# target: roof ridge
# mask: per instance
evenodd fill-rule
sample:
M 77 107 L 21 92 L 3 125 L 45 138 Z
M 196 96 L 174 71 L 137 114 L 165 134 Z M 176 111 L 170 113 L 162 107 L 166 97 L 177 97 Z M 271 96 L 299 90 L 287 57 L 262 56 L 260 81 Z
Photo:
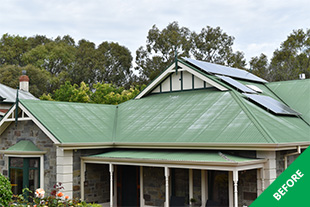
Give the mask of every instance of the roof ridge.
M 277 143 L 277 142 L 263 125 L 256 117 L 251 111 L 243 102 L 239 96 L 238 96 L 234 90 L 231 90 L 231 92 L 232 96 L 237 103 L 238 103 L 241 108 L 249 118 L 258 130 L 259 131 L 261 132 L 264 137 L 268 139 L 273 143 Z

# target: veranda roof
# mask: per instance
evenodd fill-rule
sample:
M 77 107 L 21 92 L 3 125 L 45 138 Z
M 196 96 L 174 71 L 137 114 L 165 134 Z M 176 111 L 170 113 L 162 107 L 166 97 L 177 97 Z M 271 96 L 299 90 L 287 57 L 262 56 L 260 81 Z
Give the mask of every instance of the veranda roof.
M 261 163 L 265 162 L 265 159 L 259 159 L 243 157 L 232 155 L 218 151 L 200 151 L 182 150 L 184 151 L 176 150 L 117 150 L 113 151 L 107 152 L 101 154 L 93 155 L 82 159 L 85 160 L 101 161 L 112 162 L 141 163 L 166 164 L 173 164 L 196 165 L 201 165 L 234 166 L 241 166 Z

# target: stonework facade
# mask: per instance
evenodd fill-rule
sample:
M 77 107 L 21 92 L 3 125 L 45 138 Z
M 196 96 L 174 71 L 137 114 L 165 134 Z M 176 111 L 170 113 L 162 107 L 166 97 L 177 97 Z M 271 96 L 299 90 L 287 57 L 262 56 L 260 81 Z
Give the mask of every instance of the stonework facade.
M 56 148 L 51 140 L 31 121 L 20 121 L 17 126 L 12 122 L 4 132 L 0 136 L 0 149 L 5 150 L 19 142 L 19 141 L 24 140 L 30 141 L 36 145 L 39 149 L 47 152 L 44 155 L 44 188 L 47 192 L 51 191 L 56 183 Z M 0 153 L 0 172 L 4 175 L 8 176 L 8 166 L 6 162 L 5 155 Z

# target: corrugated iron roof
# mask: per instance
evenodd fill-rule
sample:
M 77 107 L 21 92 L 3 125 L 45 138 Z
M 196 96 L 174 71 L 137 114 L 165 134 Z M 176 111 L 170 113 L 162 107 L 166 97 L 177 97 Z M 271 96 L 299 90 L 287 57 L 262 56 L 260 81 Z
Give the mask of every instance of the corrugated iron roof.
M 175 151 L 167 150 L 163 151 L 155 150 L 115 150 L 117 151 L 112 151 L 90 156 L 88 157 L 93 157 L 105 159 L 124 160 L 140 160 L 151 161 L 149 160 L 165 162 L 165 161 L 190 162 L 224 163 L 227 164 L 237 164 L 245 162 L 258 161 L 263 161 L 262 159 L 258 159 L 248 158 L 230 155 L 225 153 L 218 152 L 204 151 Z
M 0 98 L 1 96 L 3 100 L 4 99 L 2 102 L 7 103 L 14 103 L 16 100 L 16 96 L 17 90 L 0 83 Z M 23 91 L 24 90 L 19 90 L 19 99 L 26 99 L 39 100 L 29 92 Z
M 297 110 L 298 111 L 302 114 L 301 117 L 304 118 L 310 125 L 310 79 L 305 79 L 303 80 L 297 80 L 285 81 L 268 83 L 267 86 L 271 89 L 287 104 L 292 108 Z
M 149 96 L 142 99 L 128 101 L 118 106 L 95 104 L 89 104 L 45 101 L 23 100 L 21 102 L 61 143 L 102 143 L 106 142 L 121 143 L 171 143 L 175 144 L 182 143 L 241 143 L 254 144 L 261 143 L 266 144 L 310 141 L 309 131 L 310 127 L 301 119 L 297 117 L 279 116 L 272 114 L 243 98 L 241 94 L 233 92 L 221 92 L 214 90 L 207 89 L 205 90 L 158 94 Z
M 116 110 L 116 107 L 111 105 L 95 104 L 89 104 L 66 102 L 43 101 L 29 100 L 21 100 L 20 103 L 24 105 L 58 140 L 62 143 L 83 143 L 108 142 L 112 141 L 112 135 Z

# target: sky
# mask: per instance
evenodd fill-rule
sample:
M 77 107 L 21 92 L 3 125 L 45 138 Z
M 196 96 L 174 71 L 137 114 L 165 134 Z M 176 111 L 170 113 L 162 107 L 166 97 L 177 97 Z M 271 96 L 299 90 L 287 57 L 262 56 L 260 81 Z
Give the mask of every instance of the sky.
M 310 29 L 310 0 L 199 0 L 47 0 L 0 0 L 0 35 L 7 33 L 11 35 L 16 35 L 29 37 L 37 35 L 44 35 L 49 38 L 55 38 L 59 36 L 70 35 L 77 42 L 82 39 L 90 40 L 98 45 L 105 41 L 117 42 L 130 50 L 133 56 L 138 48 L 146 45 L 148 31 L 155 25 L 162 31 L 168 24 L 177 21 L 180 27 L 186 27 L 198 33 L 206 26 L 219 27 L 226 33 L 235 38 L 233 47 L 234 51 L 242 51 L 245 55 L 247 62 L 253 57 L 265 53 L 270 60 L 273 53 L 294 29 Z

